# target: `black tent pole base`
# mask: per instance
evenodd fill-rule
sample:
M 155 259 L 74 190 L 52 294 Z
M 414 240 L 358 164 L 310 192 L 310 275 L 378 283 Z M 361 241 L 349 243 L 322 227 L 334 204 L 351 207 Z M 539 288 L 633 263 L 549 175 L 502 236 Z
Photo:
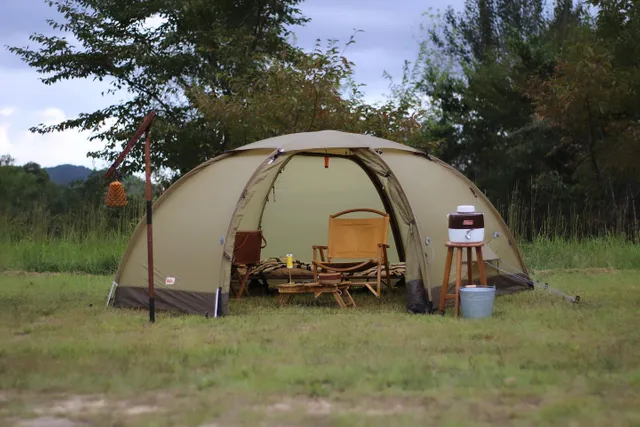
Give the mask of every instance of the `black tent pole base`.
M 149 314 L 150 322 L 153 323 L 155 322 L 155 299 L 153 298 L 149 298 Z

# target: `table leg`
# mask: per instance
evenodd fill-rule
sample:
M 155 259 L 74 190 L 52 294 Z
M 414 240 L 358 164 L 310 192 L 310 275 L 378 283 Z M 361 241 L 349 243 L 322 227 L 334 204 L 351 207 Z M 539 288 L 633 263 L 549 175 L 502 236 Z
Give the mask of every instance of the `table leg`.
M 332 292 L 338 304 L 341 308 L 346 308 L 346 306 L 340 294 L 341 294 L 341 290 L 337 290 Z
M 355 308 L 356 306 L 356 304 L 350 293 L 348 289 L 344 289 L 343 292 L 346 296 L 349 304 L 347 305 Z

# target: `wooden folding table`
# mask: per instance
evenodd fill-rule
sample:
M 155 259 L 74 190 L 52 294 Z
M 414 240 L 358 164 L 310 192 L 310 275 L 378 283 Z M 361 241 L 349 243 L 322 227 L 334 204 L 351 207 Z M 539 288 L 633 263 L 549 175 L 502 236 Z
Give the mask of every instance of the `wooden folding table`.
M 278 303 L 281 305 L 285 305 L 291 302 L 296 294 L 303 294 L 314 293 L 314 298 L 318 298 L 322 293 L 332 293 L 340 308 L 344 308 L 351 307 L 355 308 L 356 304 L 349 292 L 351 284 L 350 282 L 342 282 L 338 284 L 322 284 L 315 282 L 310 283 L 297 283 L 289 284 L 289 283 L 278 286 Z M 346 297 L 346 303 L 343 298 Z

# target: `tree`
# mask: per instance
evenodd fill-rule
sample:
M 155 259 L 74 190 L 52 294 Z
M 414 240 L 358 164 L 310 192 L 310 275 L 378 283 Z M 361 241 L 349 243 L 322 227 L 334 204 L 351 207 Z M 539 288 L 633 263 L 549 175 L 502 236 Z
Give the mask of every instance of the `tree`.
M 15 160 L 11 155 L 4 154 L 6 155 L 4 155 L 0 156 L 0 167 L 5 166 L 10 166 L 14 164 Z
M 632 195 L 637 192 L 640 174 L 636 159 L 640 156 L 640 128 L 638 124 L 640 117 L 640 76 L 638 54 L 640 50 L 632 40 L 640 33 L 640 14 L 633 7 L 624 8 L 624 2 L 593 1 L 600 9 L 595 23 L 590 22 L 574 28 L 568 35 L 566 46 L 558 56 L 557 63 L 551 75 L 544 79 L 531 78 L 528 92 L 535 104 L 537 118 L 556 128 L 562 136 L 559 146 L 572 153 L 572 168 L 584 183 L 590 185 L 592 195 L 596 194 L 596 188 L 616 206 L 619 202 L 616 192 L 625 193 L 633 187 Z
M 556 0 L 550 10 L 539 1 L 468 0 L 462 12 L 446 11 L 442 25 L 429 30 L 416 68 L 422 72 L 415 85 L 433 100 L 434 112 L 425 124 L 427 138 L 440 141 L 437 154 L 476 181 L 495 203 L 515 206 L 525 213 L 519 222 L 510 225 L 526 231 L 528 237 L 549 225 L 545 221 L 575 220 L 577 212 L 582 212 L 582 220 L 570 225 L 588 233 L 599 233 L 607 227 L 638 233 L 635 201 L 640 193 L 639 167 L 636 160 L 640 155 L 639 106 L 640 77 L 638 70 L 640 51 L 637 41 L 640 30 L 639 10 L 631 0 L 588 0 L 598 11 L 595 20 L 583 7 L 570 0 Z M 517 200 L 511 195 L 517 190 Z
M 585 20 L 584 10 L 569 0 L 556 0 L 553 8 L 548 9 L 543 1 L 467 0 L 462 11 L 456 12 L 451 8 L 427 30 L 416 65 L 414 86 L 428 97 L 433 107 L 424 128 L 425 138 L 439 143 L 435 154 L 467 175 L 499 206 L 511 205 L 517 193 L 516 202 L 525 213 L 522 223 L 514 224 L 530 236 L 542 225 L 536 218 L 544 218 L 549 207 L 564 209 L 567 214 L 576 202 L 584 198 L 584 189 L 578 185 L 580 178 L 575 174 L 576 154 L 563 141 L 563 132 L 552 123 L 537 116 L 535 103 L 528 91 L 532 79 L 548 80 L 553 74 L 561 54 L 567 45 L 567 35 Z M 526 201 L 532 205 L 526 208 L 521 201 Z
M 234 144 L 223 125 L 216 120 L 206 120 L 186 99 L 185 88 L 195 85 L 204 87 L 217 96 L 231 96 L 230 80 L 258 74 L 276 53 L 297 50 L 287 42 L 288 28 L 307 22 L 296 7 L 302 0 L 49 0 L 48 4 L 63 15 L 64 22 L 47 21 L 53 29 L 63 32 L 64 36 L 31 35 L 30 39 L 40 45 L 35 49 L 14 46 L 8 49 L 44 76 L 41 80 L 48 85 L 69 79 L 89 78 L 110 83 L 107 93 L 129 93 L 129 99 L 51 126 L 40 125 L 31 129 L 35 132 L 44 133 L 73 129 L 93 131 L 92 138 L 105 141 L 105 148 L 89 156 L 113 160 L 148 111 L 154 108 L 158 114 L 153 127 L 152 158 L 154 169 L 167 168 L 180 174 Z M 138 144 L 122 166 L 123 170 L 143 170 L 143 144 Z M 152 18 L 161 23 L 155 27 L 148 24 Z M 79 41 L 76 47 L 67 34 Z
M 23 166 L 17 166 L 13 165 L 13 159 L 9 156 L 2 156 L 0 159 L 0 214 L 6 214 L 18 216 L 27 214 L 32 211 L 39 209 L 46 210 L 49 204 L 56 199 L 59 193 L 55 185 L 49 181 L 48 176 L 44 170 L 36 163 L 29 163 Z
M 441 24 L 428 29 L 416 67 L 421 71 L 416 84 L 431 100 L 436 114 L 431 117 L 427 127 L 427 138 L 440 141 L 438 155 L 462 171 L 475 181 L 495 200 L 509 193 L 517 181 L 523 179 L 526 173 L 534 173 L 530 156 L 541 156 L 536 146 L 529 144 L 532 138 L 543 140 L 544 129 L 530 128 L 533 105 L 524 95 L 521 87 L 531 73 L 545 72 L 550 55 L 546 45 L 545 32 L 549 25 L 549 18 L 543 14 L 543 1 L 467 0 L 462 11 L 457 13 L 451 8 L 446 11 Z
M 637 161 L 640 156 L 640 47 L 638 40 L 640 33 L 640 10 L 636 2 L 629 0 L 590 0 L 591 4 L 598 8 L 596 23 L 596 35 L 600 44 L 611 51 L 612 81 L 611 97 L 614 103 L 604 129 L 606 136 L 612 143 L 607 145 L 608 148 L 604 155 L 604 159 L 609 165 L 616 164 L 615 169 L 626 176 L 632 176 L 638 188 L 640 183 L 640 166 Z
M 400 98 L 398 102 L 390 101 L 381 105 L 372 106 L 363 102 L 360 87 L 353 82 L 353 64 L 339 51 L 336 40 L 330 40 L 326 51 L 321 50 L 319 40 L 314 51 L 303 57 L 285 52 L 260 73 L 250 77 L 240 76 L 229 80 L 232 95 L 219 96 L 199 87 L 194 87 L 190 93 L 192 101 L 198 110 L 202 112 L 207 120 L 217 120 L 225 124 L 229 137 L 239 145 L 283 134 L 331 129 L 355 133 L 365 133 L 407 144 L 413 143 L 420 127 L 421 109 L 409 110 L 416 105 L 410 100 Z M 352 37 L 347 46 L 355 41 Z

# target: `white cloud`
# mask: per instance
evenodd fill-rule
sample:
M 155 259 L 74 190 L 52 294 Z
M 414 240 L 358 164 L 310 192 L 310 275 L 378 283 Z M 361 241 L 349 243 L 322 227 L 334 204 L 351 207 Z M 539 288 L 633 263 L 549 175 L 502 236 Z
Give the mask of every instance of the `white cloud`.
M 15 108 L 11 107 L 4 107 L 0 108 L 0 117 L 8 117 L 12 115 L 15 111 Z
M 86 132 L 70 131 L 51 133 L 42 135 L 30 132 L 28 129 L 20 128 L 14 130 L 13 121 L 0 120 L 0 154 L 10 154 L 18 165 L 33 161 L 44 167 L 53 166 L 66 163 L 86 166 L 92 168 L 100 168 L 108 166 L 105 161 L 95 160 L 86 156 L 86 152 L 100 150 L 103 146 L 100 141 L 89 141 L 90 134 Z M 41 111 L 37 111 L 30 114 L 38 123 L 55 124 L 68 118 L 64 111 L 58 108 L 48 108 Z

